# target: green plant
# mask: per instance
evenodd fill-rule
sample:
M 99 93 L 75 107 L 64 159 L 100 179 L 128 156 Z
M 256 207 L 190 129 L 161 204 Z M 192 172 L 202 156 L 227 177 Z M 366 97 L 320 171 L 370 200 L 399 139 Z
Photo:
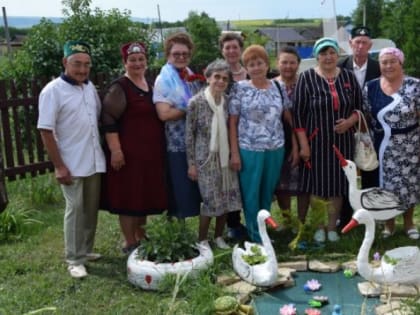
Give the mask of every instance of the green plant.
M 146 223 L 146 238 L 141 243 L 138 250 L 138 258 L 152 261 L 160 263 L 165 262 L 177 262 L 192 258 L 198 255 L 194 240 L 196 239 L 195 233 L 182 221 L 174 219 L 170 219 L 165 216 L 160 216 Z
M 32 218 L 36 210 L 22 208 L 18 207 L 14 207 L 10 206 L 4 212 L 0 214 L 0 240 L 19 239 L 21 238 L 25 230 L 25 226 L 41 222 L 37 220 Z
M 262 254 L 260 246 L 254 245 L 252 246 L 251 247 L 251 254 L 246 254 L 242 255 L 242 257 L 246 263 L 247 262 L 250 265 L 256 265 L 261 264 L 267 261 L 267 256 Z

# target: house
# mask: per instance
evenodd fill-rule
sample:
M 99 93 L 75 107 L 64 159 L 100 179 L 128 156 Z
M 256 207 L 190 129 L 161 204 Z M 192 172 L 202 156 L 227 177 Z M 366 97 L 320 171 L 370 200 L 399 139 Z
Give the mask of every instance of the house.
M 260 28 L 255 31 L 261 35 L 267 37 L 269 40 L 265 47 L 269 53 L 276 56 L 281 47 L 286 46 L 294 46 L 297 48 L 301 47 L 312 46 L 315 41 L 313 38 L 308 38 L 301 35 L 297 29 L 288 27 L 269 27 L 265 28 Z

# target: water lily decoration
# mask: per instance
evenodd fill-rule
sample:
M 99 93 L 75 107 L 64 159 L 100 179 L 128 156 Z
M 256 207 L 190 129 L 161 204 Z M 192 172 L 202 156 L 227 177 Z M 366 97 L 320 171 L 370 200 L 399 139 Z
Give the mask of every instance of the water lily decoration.
M 317 309 L 309 308 L 310 309 L 306 309 L 305 312 L 306 315 L 321 315 L 321 311 Z
M 343 273 L 346 278 L 352 278 L 354 275 L 353 271 L 350 269 L 345 269 Z
M 373 256 L 374 261 L 379 261 L 381 258 L 381 256 L 379 252 L 375 252 Z
M 280 315 L 296 315 L 296 313 L 297 311 L 295 306 L 293 305 L 295 304 L 284 304 L 280 309 Z
M 308 280 L 304 286 L 304 290 L 306 291 L 308 290 L 312 291 L 316 291 L 320 289 L 321 287 L 321 285 L 319 281 L 315 279 L 310 279 L 312 280 Z

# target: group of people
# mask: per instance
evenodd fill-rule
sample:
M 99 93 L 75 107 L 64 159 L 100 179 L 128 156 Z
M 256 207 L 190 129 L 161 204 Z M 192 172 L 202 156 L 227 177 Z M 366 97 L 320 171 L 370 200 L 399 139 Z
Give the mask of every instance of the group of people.
M 285 219 L 290 218 L 291 196 L 297 196 L 298 218 L 304 222 L 312 195 L 329 201 L 328 222 L 317 230 L 314 237 L 317 242 L 338 241 L 337 221 L 346 222 L 353 211 L 348 209 L 348 183 L 332 148 L 334 144 L 348 159 L 352 159 L 354 150 L 353 129 L 359 118 L 356 110 L 364 111 L 372 128 L 380 160 L 379 170 L 361 175 L 364 187 L 380 186 L 397 193 L 408 210 L 404 216 L 404 224 L 408 237 L 418 240 L 419 234 L 413 223 L 413 208 L 420 200 L 419 167 L 420 148 L 419 144 L 420 80 L 403 75 L 404 55 L 398 48 L 390 48 L 380 51 L 379 64 L 368 57 L 371 41 L 367 27 L 353 29 L 350 43 L 354 53 L 351 59 L 339 62 L 339 45 L 332 38 L 322 38 L 315 43 L 313 52 L 318 64 L 298 75 L 300 56 L 293 47 L 283 47 L 277 57 L 278 77 L 268 78 L 270 59 L 264 47 L 254 44 L 245 49 L 242 37 L 235 33 L 222 34 L 219 42 L 222 58 L 209 63 L 203 75 L 194 73 L 188 68 L 195 46 L 187 33 L 176 33 L 165 39 L 164 50 L 166 61 L 153 85 L 146 81 L 147 49 L 142 42 L 127 43 L 120 48 L 125 74 L 112 82 L 101 100 L 88 78 L 91 65 L 90 48 L 84 41 L 69 41 L 64 46 L 63 73 L 44 88 L 40 95 L 38 127 L 66 201 L 64 229 L 66 259 L 71 276 L 78 278 L 87 276 L 85 261 L 99 259 L 100 255 L 92 251 L 99 207 L 118 215 L 124 240 L 123 251 L 129 254 L 145 236 L 144 226 L 148 215 L 161 213 L 167 209 L 169 216 L 181 220 L 199 215 L 198 240 L 205 246 L 210 246 L 208 239 L 211 218 L 215 216 L 214 245 L 221 249 L 230 248 L 223 236 L 226 223 L 229 236 L 237 239 L 248 238 L 255 242 L 261 242 L 257 222 L 257 214 L 260 209 L 270 209 L 275 194 Z M 393 222 L 388 222 L 383 236 L 390 236 L 394 231 Z M 101 146 L 99 126 L 104 138 L 103 151 Z M 377 71 L 370 78 L 372 65 Z M 245 227 L 240 221 L 243 212 Z

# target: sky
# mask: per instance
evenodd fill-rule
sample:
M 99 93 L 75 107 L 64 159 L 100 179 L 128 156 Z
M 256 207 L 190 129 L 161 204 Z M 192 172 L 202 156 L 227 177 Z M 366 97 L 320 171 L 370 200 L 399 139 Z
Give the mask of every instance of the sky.
M 158 18 L 157 7 L 159 4 L 161 20 L 170 22 L 181 21 L 187 18 L 190 11 L 205 12 L 211 17 L 218 21 L 235 20 L 264 19 L 303 18 L 320 18 L 325 17 L 325 12 L 333 12 L 333 8 L 334 0 L 92 0 L 91 8 L 98 7 L 103 10 L 108 10 L 114 8 L 120 9 L 121 11 L 126 9 L 131 11 L 131 16 L 141 18 Z M 62 7 L 61 0 L 0 0 L 1 7 L 5 7 L 7 16 L 62 17 Z M 337 15 L 349 16 L 357 6 L 358 0 L 335 0 L 335 9 Z

